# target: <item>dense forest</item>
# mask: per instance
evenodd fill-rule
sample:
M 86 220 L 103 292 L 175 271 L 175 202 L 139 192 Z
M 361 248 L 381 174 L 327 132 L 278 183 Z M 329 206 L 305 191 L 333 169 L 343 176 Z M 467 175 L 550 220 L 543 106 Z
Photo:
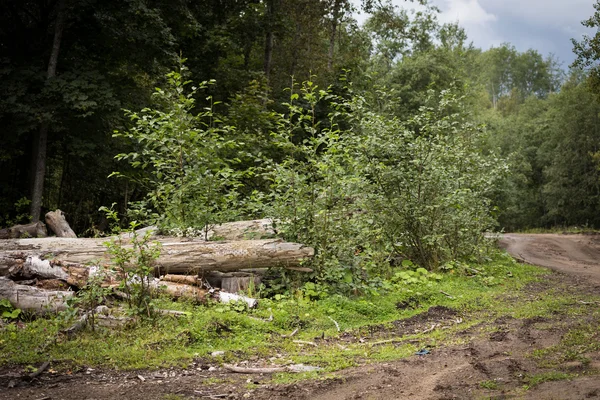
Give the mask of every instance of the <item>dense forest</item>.
M 124 225 L 132 219 L 158 225 L 166 231 L 197 232 L 207 225 L 246 218 L 273 217 L 286 237 L 315 247 L 317 282 L 346 282 L 349 289 L 378 275 L 395 262 L 410 262 L 431 269 L 451 260 L 478 257 L 482 231 L 574 226 L 600 228 L 600 105 L 598 101 L 597 44 L 593 38 L 573 43 L 578 59 L 568 72 L 559 60 L 532 49 L 522 53 L 509 43 L 485 51 L 473 46 L 460 25 L 439 23 L 438 10 L 423 0 L 418 11 L 394 7 L 388 3 L 364 0 L 359 7 L 370 16 L 363 26 L 354 21 L 354 4 L 347 0 L 172 0 L 84 1 L 56 0 L 2 0 L 0 16 L 0 117 L 0 227 L 37 220 L 47 211 L 61 208 L 77 234 L 92 236 L 108 231 L 107 209 L 115 211 Z M 600 11 L 584 24 L 597 28 L 600 18 Z

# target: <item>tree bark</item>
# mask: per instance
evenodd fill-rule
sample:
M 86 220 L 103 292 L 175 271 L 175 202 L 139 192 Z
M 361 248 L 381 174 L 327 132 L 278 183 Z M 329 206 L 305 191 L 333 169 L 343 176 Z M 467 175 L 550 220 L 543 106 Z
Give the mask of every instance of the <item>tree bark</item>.
M 201 282 L 198 276 L 188 275 L 180 275 L 168 274 L 161 277 L 161 281 L 183 284 L 189 285 L 198 286 Z
M 46 227 L 44 223 L 38 221 L 37 223 L 33 223 L 22 225 L 16 225 L 9 228 L 0 230 L 0 239 L 19 238 L 34 237 L 41 238 L 47 236 L 47 231 Z
M 64 212 L 59 209 L 55 211 L 49 212 L 45 215 L 45 219 L 46 223 L 51 230 L 55 233 L 57 237 L 76 238 L 77 236 L 71 228 L 66 220 L 64 216 Z
M 183 298 L 194 301 L 198 303 L 203 303 L 206 299 L 207 291 L 198 287 L 187 284 L 180 283 L 176 283 L 164 280 L 159 280 L 154 285 L 162 291 L 175 299 Z
M 250 277 L 223 277 L 221 284 L 221 289 L 226 292 L 235 293 L 245 292 L 252 284 L 256 291 L 261 282 L 261 277 L 252 276 Z
M 271 219 L 262 219 L 258 220 L 231 222 L 213 226 L 207 233 L 208 240 L 239 240 L 260 239 L 273 238 L 276 234 L 276 233 L 273 227 L 273 223 Z
M 264 72 L 268 83 L 270 82 L 270 75 L 272 60 L 273 46 L 274 42 L 275 8 L 275 0 L 267 0 L 267 30 L 265 38 L 264 68 Z
M 340 13 L 342 4 L 342 0 L 333 0 L 332 18 L 329 44 L 328 59 L 328 71 L 333 72 L 334 57 L 335 51 L 335 44 L 340 17 Z
M 208 242 L 196 240 L 182 241 L 177 238 L 159 238 L 156 242 L 161 244 L 161 254 L 155 265 L 156 272 L 161 274 L 172 273 L 193 275 L 205 271 L 233 271 L 243 269 L 281 266 L 289 268 L 296 268 L 314 255 L 314 250 L 301 244 L 285 242 L 280 239 L 246 240 L 240 241 Z M 0 241 L 0 276 L 22 274 L 29 276 L 36 274 L 48 279 L 62 279 L 78 287 L 82 280 L 86 280 L 90 270 L 89 265 L 101 266 L 111 264 L 104 243 L 107 239 L 67 238 L 48 238 L 44 239 L 13 239 Z M 132 247 L 128 239 L 121 239 L 125 247 Z
M 31 213 L 33 223 L 38 222 L 40 218 L 46 168 L 47 148 L 49 121 L 45 120 L 42 123 L 38 132 L 34 135 L 33 148 L 33 159 L 35 163 L 32 190 Z M 65 20 L 65 0 L 59 0 L 57 7 L 57 16 L 55 22 L 55 29 L 52 49 L 48 65 L 47 74 L 47 82 L 56 76 L 56 71 Z
M 52 259 L 44 259 L 37 256 L 26 255 L 24 252 L 9 252 L 0 255 L 0 276 L 19 279 L 30 279 L 34 278 L 46 280 L 60 280 L 72 285 L 80 288 L 85 286 L 90 277 L 100 272 L 98 267 L 77 263 L 70 263 Z M 118 280 L 116 274 L 111 271 L 107 271 L 104 278 L 104 286 L 109 286 L 117 284 Z
M 66 308 L 66 301 L 69 297 L 73 296 L 74 292 L 68 291 L 51 291 L 39 289 L 34 287 L 17 284 L 9 279 L 0 276 L 0 299 L 8 299 L 13 306 L 22 310 L 33 311 L 42 313 L 62 311 Z

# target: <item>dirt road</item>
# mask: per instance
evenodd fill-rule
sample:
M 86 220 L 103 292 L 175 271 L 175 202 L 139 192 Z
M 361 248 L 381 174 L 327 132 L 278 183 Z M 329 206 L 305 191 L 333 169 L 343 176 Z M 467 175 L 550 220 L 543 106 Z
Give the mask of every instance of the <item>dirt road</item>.
M 549 268 L 564 273 L 585 277 L 596 283 L 600 283 L 600 235 L 538 234 L 506 234 L 501 237 L 499 244 L 503 248 L 515 258 L 530 264 Z

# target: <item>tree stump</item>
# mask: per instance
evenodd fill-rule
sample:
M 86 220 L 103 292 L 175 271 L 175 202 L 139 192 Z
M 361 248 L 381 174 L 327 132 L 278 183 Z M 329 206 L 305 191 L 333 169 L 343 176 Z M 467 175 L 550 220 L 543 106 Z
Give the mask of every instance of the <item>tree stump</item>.
M 49 212 L 45 215 L 45 219 L 46 223 L 51 230 L 55 233 L 57 237 L 76 238 L 78 237 L 76 235 L 69 225 L 64 216 L 64 212 L 58 209 L 55 211 Z

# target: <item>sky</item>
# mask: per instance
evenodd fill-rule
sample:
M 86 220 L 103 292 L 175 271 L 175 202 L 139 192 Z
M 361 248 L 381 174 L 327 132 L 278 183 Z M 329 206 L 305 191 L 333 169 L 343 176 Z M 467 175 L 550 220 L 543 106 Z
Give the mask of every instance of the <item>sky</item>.
M 467 32 L 469 39 L 477 47 L 485 49 L 507 42 L 511 43 L 520 51 L 535 49 L 545 56 L 552 53 L 562 62 L 565 69 L 574 59 L 571 38 L 580 39 L 583 34 L 594 35 L 595 31 L 582 26 L 581 21 L 593 16 L 595 0 L 430 0 L 431 3 L 439 7 L 442 12 L 439 17 L 442 22 L 458 22 Z M 406 7 L 415 7 L 403 0 L 392 0 L 395 5 Z M 365 17 L 357 17 L 360 23 Z

